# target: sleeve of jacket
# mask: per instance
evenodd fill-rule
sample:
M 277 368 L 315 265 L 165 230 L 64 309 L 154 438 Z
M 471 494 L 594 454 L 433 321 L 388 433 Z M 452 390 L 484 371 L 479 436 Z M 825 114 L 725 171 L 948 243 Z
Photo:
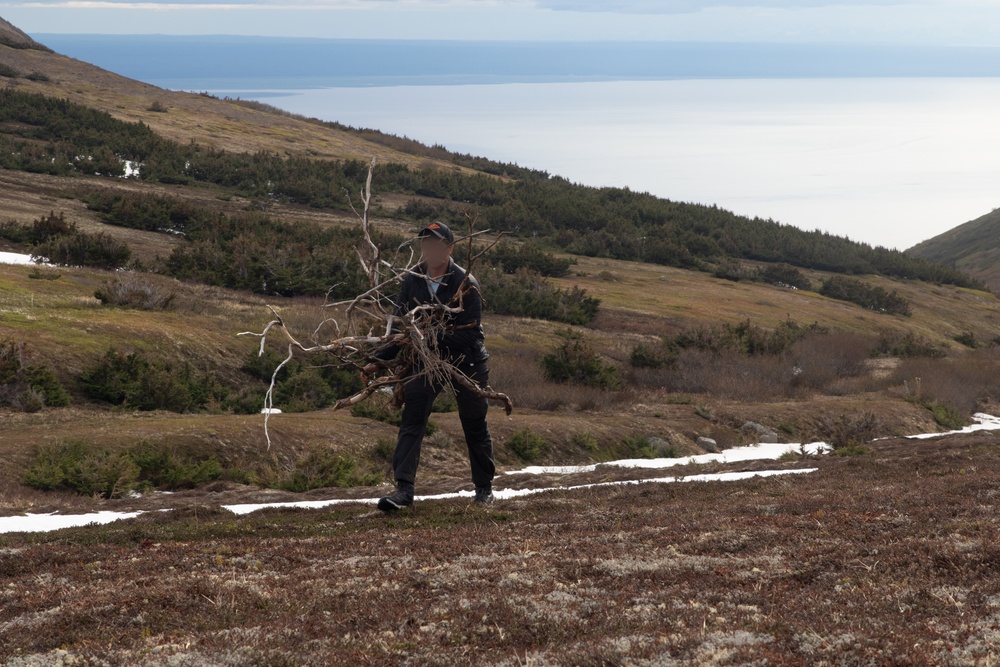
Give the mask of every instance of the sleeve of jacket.
M 478 282 L 471 274 L 468 278 L 469 289 L 462 299 L 463 311 L 455 317 L 453 324 L 457 327 L 463 327 L 446 332 L 441 339 L 441 344 L 448 350 L 460 350 L 472 347 L 480 341 L 480 326 L 482 315 L 482 301 Z

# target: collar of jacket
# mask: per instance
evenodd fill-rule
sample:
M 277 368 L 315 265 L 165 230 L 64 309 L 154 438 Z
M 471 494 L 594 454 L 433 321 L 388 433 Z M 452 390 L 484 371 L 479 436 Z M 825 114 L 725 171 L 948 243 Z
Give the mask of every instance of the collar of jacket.
M 449 258 L 449 263 L 443 275 L 441 276 L 437 294 L 432 291 L 429 283 L 430 277 L 427 271 L 426 263 L 421 263 L 419 267 L 421 273 L 428 277 L 422 280 L 423 287 L 431 298 L 436 298 L 446 305 L 453 297 L 459 281 L 464 277 L 464 270 L 456 264 L 452 258 Z

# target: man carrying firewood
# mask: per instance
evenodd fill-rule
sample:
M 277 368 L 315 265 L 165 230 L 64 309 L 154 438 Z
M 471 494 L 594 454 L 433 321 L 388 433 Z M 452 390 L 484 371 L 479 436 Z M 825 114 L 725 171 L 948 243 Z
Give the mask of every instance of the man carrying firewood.
M 448 307 L 445 325 L 437 340 L 437 348 L 442 356 L 482 389 L 488 386 L 488 356 L 481 324 L 482 302 L 478 282 L 453 260 L 454 234 L 443 222 L 434 222 L 419 232 L 421 262 L 404 277 L 394 313 L 399 316 L 423 304 L 438 303 Z M 403 386 L 403 406 L 397 442 L 392 462 L 396 484 L 396 492 L 379 500 L 378 509 L 389 512 L 413 505 L 414 485 L 421 446 L 434 400 L 443 388 L 443 383 L 419 368 L 413 368 Z M 492 482 L 495 475 L 492 440 L 486 420 L 488 405 L 487 399 L 452 379 L 450 383 L 455 392 L 459 415 L 468 448 L 476 503 L 493 503 Z M 377 361 L 364 366 L 360 378 L 366 384 L 381 368 Z M 393 345 L 373 355 L 383 361 L 391 361 L 398 355 L 399 345 Z

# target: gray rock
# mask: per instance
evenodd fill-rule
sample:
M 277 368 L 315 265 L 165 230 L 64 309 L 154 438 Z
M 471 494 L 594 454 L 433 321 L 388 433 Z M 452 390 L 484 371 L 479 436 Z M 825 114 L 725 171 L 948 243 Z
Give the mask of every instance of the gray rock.
M 773 430 L 766 426 L 752 421 L 747 421 L 741 428 L 741 432 L 755 438 L 756 442 L 763 443 L 775 443 L 779 442 L 778 434 Z
M 655 437 L 650 437 L 649 442 L 658 457 L 668 458 L 677 456 L 676 447 L 671 443 L 663 438 Z
M 697 437 L 696 444 L 701 448 L 707 452 L 713 453 L 718 451 L 718 446 L 717 441 L 711 438 L 705 437 Z

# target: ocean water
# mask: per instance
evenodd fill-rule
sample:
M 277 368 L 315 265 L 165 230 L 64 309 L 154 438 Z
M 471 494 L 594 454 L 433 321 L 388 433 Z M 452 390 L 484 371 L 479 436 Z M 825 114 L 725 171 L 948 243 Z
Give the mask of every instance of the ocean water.
M 589 185 L 628 187 L 674 200 L 713 204 L 743 214 L 843 235 L 875 245 L 903 249 L 1000 207 L 1000 78 L 812 78 L 518 83 L 315 88 L 294 90 L 218 87 L 210 93 L 262 100 L 286 110 L 354 126 L 375 128 L 455 150 L 540 169 Z

